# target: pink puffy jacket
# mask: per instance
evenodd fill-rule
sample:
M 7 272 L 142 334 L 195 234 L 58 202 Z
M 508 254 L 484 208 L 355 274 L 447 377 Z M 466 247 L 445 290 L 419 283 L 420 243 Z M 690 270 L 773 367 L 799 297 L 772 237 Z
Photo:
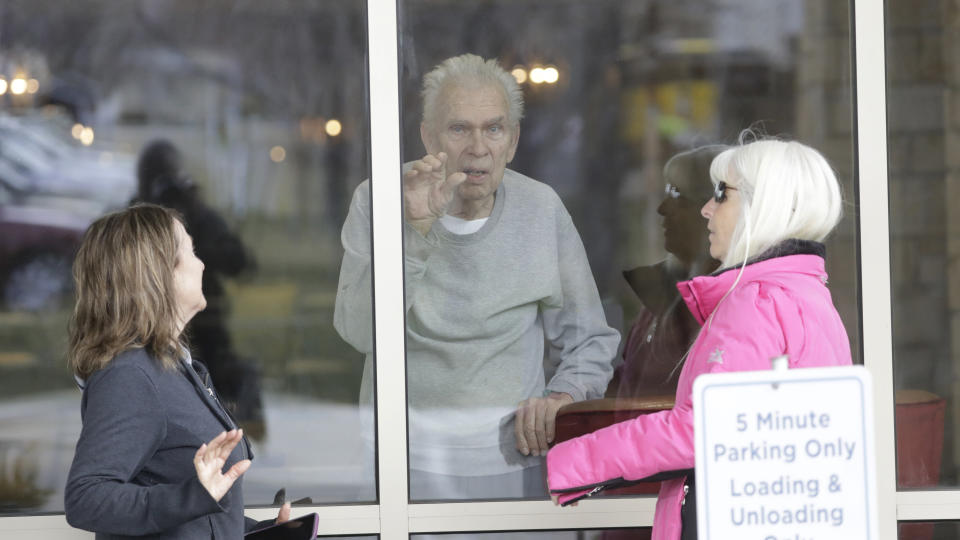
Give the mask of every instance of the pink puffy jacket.
M 768 259 L 748 265 L 735 289 L 721 302 L 740 270 L 732 269 L 715 276 L 701 276 L 677 285 L 688 307 L 703 327 L 691 348 L 680 376 L 674 408 L 620 423 L 556 445 L 547 455 L 548 481 L 551 492 L 559 493 L 561 502 L 569 502 L 590 495 L 595 488 L 627 480 L 635 480 L 670 471 L 681 471 L 695 467 L 691 389 L 697 375 L 708 373 L 769 369 L 771 357 L 788 354 L 790 368 L 852 364 L 849 340 L 827 288 L 823 257 L 813 254 L 797 254 Z M 681 509 L 685 476 L 664 481 L 661 487 L 655 513 L 653 539 L 674 540 L 681 538 Z M 817 247 L 822 252 L 822 245 L 806 242 Z

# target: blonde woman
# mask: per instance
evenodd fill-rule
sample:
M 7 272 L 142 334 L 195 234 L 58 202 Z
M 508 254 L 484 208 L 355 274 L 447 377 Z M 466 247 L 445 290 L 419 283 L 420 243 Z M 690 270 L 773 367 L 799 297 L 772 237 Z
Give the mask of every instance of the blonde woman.
M 663 479 L 657 504 L 652 539 L 661 540 L 696 538 L 692 387 L 699 374 L 769 369 L 769 359 L 786 353 L 791 368 L 852 364 L 849 340 L 826 285 L 824 241 L 842 217 L 842 200 L 838 180 L 821 153 L 796 141 L 760 140 L 745 142 L 720 153 L 710 165 L 713 194 L 700 209 L 706 221 L 710 255 L 721 264 L 716 272 L 678 283 L 679 293 L 702 328 L 689 350 L 679 375 L 675 408 L 614 425 L 555 446 L 547 456 L 549 488 L 561 504 L 569 504 L 606 488 L 645 478 Z
M 242 476 L 252 463 L 250 444 L 220 402 L 204 365 L 192 359 L 181 332 L 190 319 L 207 305 L 200 286 L 204 265 L 194 254 L 192 241 L 176 213 L 155 205 L 140 205 L 100 218 L 87 230 L 73 266 L 77 300 L 69 331 L 68 362 L 83 391 L 81 409 L 83 425 L 66 486 L 65 499 L 66 519 L 72 526 L 96 532 L 98 540 L 140 537 L 163 539 L 236 539 L 259 524 L 243 516 Z M 277 522 L 289 520 L 289 505 L 281 509 Z

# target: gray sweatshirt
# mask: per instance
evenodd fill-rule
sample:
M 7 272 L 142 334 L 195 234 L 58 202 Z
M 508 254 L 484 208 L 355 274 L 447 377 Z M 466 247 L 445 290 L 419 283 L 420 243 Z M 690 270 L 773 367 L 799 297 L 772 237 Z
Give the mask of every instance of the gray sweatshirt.
M 619 342 L 619 333 L 607 325 L 582 242 L 562 202 L 550 187 L 508 169 L 500 186 L 489 220 L 475 234 L 455 235 L 437 221 L 425 237 L 405 224 L 405 288 L 410 459 L 412 469 L 455 475 L 483 475 L 508 473 L 539 462 L 537 458 L 523 458 L 515 448 L 513 416 L 519 401 L 548 392 L 568 392 L 576 401 L 602 396 L 612 373 L 611 363 Z M 334 319 L 335 328 L 345 340 L 367 356 L 361 388 L 361 404 L 372 404 L 369 185 L 366 181 L 357 188 L 341 235 L 344 248 Z M 549 383 L 544 380 L 543 364 L 545 339 L 560 351 L 560 363 Z

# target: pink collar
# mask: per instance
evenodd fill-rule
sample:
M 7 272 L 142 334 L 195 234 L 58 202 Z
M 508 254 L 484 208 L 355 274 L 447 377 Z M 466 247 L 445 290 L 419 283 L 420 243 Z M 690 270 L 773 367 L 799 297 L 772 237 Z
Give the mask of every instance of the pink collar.
M 812 277 L 824 284 L 828 281 L 823 258 L 817 255 L 797 254 L 768 259 L 746 265 L 737 287 L 741 287 L 745 284 L 756 281 L 771 282 L 779 282 L 796 278 L 798 274 Z M 690 280 L 677 283 L 679 292 L 697 321 L 702 325 L 717 306 L 737 278 L 740 268 L 736 267 L 714 275 L 696 277 Z

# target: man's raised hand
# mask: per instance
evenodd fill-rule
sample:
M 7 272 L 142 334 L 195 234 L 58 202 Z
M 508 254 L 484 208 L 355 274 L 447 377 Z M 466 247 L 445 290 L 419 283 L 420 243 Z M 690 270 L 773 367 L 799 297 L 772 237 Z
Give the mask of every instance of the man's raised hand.
M 429 231 L 435 221 L 449 211 L 458 186 L 466 179 L 466 174 L 459 171 L 447 174 L 447 155 L 441 151 L 436 156 L 429 154 L 411 164 L 411 168 L 403 176 L 403 185 L 405 220 L 424 235 Z

